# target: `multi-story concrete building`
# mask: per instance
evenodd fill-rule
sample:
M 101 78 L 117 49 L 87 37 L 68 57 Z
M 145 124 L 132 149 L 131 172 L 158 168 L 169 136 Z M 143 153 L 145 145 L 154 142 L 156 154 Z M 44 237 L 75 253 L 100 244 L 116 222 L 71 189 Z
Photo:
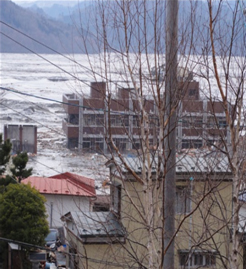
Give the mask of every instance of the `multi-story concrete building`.
M 141 118 L 141 112 L 137 101 L 131 88 L 119 88 L 115 96 L 109 96 L 106 92 L 106 82 L 91 82 L 90 96 L 84 96 L 76 94 L 65 94 L 63 97 L 63 106 L 68 117 L 63 121 L 63 129 L 67 137 L 67 144 L 68 148 L 72 148 L 87 149 L 99 151 L 106 151 L 108 144 L 107 137 L 111 136 L 116 146 L 123 150 L 138 149 L 141 145 L 139 122 Z M 179 83 L 182 88 L 183 95 L 178 108 L 177 131 L 177 144 L 179 148 L 198 148 L 204 146 L 210 145 L 216 142 L 226 141 L 228 134 L 223 104 L 219 101 L 200 98 L 199 82 L 192 80 Z M 158 126 L 157 108 L 153 96 L 146 96 L 144 102 L 145 109 L 149 115 L 150 127 L 150 144 L 155 146 L 157 142 Z

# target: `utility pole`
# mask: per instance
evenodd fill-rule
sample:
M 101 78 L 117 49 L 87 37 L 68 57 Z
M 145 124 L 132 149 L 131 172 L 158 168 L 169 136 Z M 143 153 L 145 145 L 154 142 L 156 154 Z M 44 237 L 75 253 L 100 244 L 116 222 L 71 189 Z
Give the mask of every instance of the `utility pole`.
M 176 114 L 176 108 L 175 110 L 177 99 L 176 97 L 177 93 L 177 59 L 178 43 L 177 39 L 178 19 L 178 0 L 166 0 L 166 50 L 165 55 L 166 59 L 165 96 L 165 121 L 168 120 L 168 125 L 164 131 L 165 136 L 164 141 L 164 160 L 166 163 L 166 168 L 164 198 L 164 249 L 168 248 L 164 257 L 164 269 L 174 269 L 174 239 L 170 245 L 170 243 L 175 232 L 175 206 L 176 184 L 176 125 L 177 121 Z

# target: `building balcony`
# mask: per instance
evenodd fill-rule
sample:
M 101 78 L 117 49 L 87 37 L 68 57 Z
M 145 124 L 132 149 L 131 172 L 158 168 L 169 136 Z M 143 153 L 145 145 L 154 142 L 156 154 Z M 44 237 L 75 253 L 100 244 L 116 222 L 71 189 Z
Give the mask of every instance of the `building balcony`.
M 63 107 L 66 113 L 71 114 L 79 114 L 79 97 L 75 94 L 64 94 L 63 97 Z
M 62 128 L 67 138 L 78 138 L 79 136 L 79 125 L 75 125 L 68 122 L 64 119 L 62 123 Z

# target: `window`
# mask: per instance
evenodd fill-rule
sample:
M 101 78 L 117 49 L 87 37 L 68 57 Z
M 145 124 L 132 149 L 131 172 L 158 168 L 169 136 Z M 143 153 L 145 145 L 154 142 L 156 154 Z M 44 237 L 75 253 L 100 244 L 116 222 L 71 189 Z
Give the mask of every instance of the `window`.
M 190 197 L 190 188 L 187 186 L 176 186 L 176 201 L 175 205 L 176 209 L 176 213 L 181 214 L 185 214 L 190 212 L 190 206 L 191 202 Z
M 103 126 L 104 124 L 104 115 L 100 114 L 96 115 L 87 114 L 83 116 L 84 126 Z
M 79 124 L 79 115 L 77 114 L 70 114 L 69 117 L 69 123 L 77 125 Z
M 112 127 L 128 127 L 129 125 L 129 117 L 127 116 L 115 115 L 111 115 L 110 118 L 110 122 Z
M 207 251 L 208 252 L 200 251 L 195 251 L 192 253 L 191 253 L 188 251 L 179 251 L 179 264 L 182 269 L 185 268 L 193 268 L 210 267 L 215 268 L 216 262 L 216 253 Z
M 207 123 L 207 127 L 210 128 L 216 128 L 216 123 L 214 117 L 208 117 Z
M 133 118 L 133 127 L 139 127 L 140 125 L 140 123 L 139 116 L 134 115 Z
M 121 185 L 119 183 L 115 182 L 111 185 L 111 210 L 119 217 L 120 217 L 121 203 Z
M 126 148 L 128 141 L 126 139 L 120 138 L 115 138 L 113 139 L 115 144 L 118 149 L 122 150 L 126 150 Z
M 201 128 L 203 124 L 203 118 L 199 116 L 200 117 L 194 117 L 193 122 L 194 122 L 193 127 L 196 128 Z
M 189 96 L 195 96 L 197 93 L 197 89 L 189 89 Z
M 201 148 L 202 146 L 202 140 L 191 140 L 191 146 L 194 148 Z
M 189 128 L 191 124 L 191 118 L 189 117 L 183 117 L 182 120 L 182 126 L 185 128 Z
M 221 118 L 223 117 L 219 118 L 218 119 L 219 127 L 221 128 L 225 128 L 227 124 L 226 122 L 226 118 Z

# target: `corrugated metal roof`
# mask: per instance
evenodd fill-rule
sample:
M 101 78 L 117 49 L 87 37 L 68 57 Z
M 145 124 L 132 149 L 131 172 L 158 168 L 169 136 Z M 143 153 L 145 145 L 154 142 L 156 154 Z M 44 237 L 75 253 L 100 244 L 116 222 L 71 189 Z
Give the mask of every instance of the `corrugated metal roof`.
M 80 184 L 78 184 L 78 180 L 74 180 L 71 178 L 57 178 L 49 177 L 51 178 L 32 176 L 22 180 L 22 183 L 27 184 L 29 183 L 39 191 L 40 193 L 45 194 L 50 194 L 71 195 L 92 197 L 96 197 L 95 188 L 94 189 L 91 180 L 90 182 L 90 186 L 80 181 Z
M 176 173 L 188 173 L 186 172 L 193 173 L 191 172 L 198 173 L 221 173 L 221 172 L 225 173 L 230 172 L 230 170 L 227 157 L 225 155 L 207 154 L 203 154 L 197 151 L 192 153 L 179 155 L 176 156 Z M 139 157 L 125 157 L 124 160 L 128 167 L 137 173 L 142 171 L 143 167 L 143 162 L 140 155 Z M 151 169 L 153 173 L 155 173 L 158 161 L 156 159 L 152 159 Z M 122 171 L 127 172 L 126 166 L 124 166 L 119 158 L 114 158 L 115 162 L 122 167 Z M 110 165 L 110 162 L 107 163 Z M 147 169 L 147 162 L 146 167 Z
M 58 174 L 50 177 L 48 178 L 64 179 L 68 179 L 86 189 L 89 191 L 94 193 L 95 191 L 95 180 L 87 177 L 75 174 L 69 172 L 65 172 L 65 173 Z
M 246 202 L 246 192 L 245 191 L 241 193 L 240 193 L 238 197 L 239 201 Z
M 86 237 L 92 237 L 96 236 L 100 237 L 107 236 L 105 237 L 112 236 L 124 236 L 125 232 L 124 228 L 123 227 L 119 222 L 115 215 L 111 212 L 71 212 L 69 213 L 77 227 L 78 231 L 79 234 L 81 238 Z

